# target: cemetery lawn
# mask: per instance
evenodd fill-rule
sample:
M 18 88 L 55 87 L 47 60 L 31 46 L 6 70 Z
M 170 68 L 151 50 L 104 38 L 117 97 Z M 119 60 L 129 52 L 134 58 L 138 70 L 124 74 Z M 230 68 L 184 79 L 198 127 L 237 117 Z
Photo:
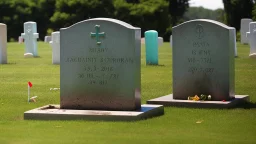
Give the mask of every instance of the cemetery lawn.
M 241 144 L 246 143 L 251 144 L 256 142 L 256 59 L 249 59 L 249 46 L 238 44 L 238 53 L 239 57 L 235 59 L 235 88 L 236 94 L 246 94 L 250 95 L 251 103 L 239 108 L 225 110 L 215 109 L 198 109 L 167 107 L 165 109 L 165 115 L 151 119 L 134 122 L 112 122 L 90 121 L 41 121 L 23 120 L 23 112 L 49 104 L 59 104 L 60 96 L 59 98 L 60 91 L 50 91 L 50 88 L 59 88 L 60 74 L 59 69 L 59 65 L 52 65 L 51 54 L 51 49 L 48 43 L 38 42 L 38 50 L 39 58 L 23 58 L 24 50 L 24 44 L 12 43 L 8 43 L 8 64 L 0 66 L 0 144 L 76 144 L 80 143 L 93 144 L 135 144 L 170 143 L 181 144 L 185 143 L 206 144 L 220 144 L 227 143 L 234 144 L 236 143 Z M 141 81 L 142 91 L 142 104 L 147 100 L 172 93 L 172 54 L 168 42 L 159 48 L 159 62 L 161 66 L 145 66 L 145 50 L 143 45 L 142 47 Z M 32 81 L 31 95 L 38 96 L 36 103 L 27 103 L 27 82 Z

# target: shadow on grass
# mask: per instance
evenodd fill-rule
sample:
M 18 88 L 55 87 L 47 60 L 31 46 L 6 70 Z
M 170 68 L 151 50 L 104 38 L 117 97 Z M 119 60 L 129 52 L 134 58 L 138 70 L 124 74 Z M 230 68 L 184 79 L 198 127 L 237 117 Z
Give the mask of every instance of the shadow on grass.
M 9 62 L 5 64 L 1 64 L 4 65 L 16 65 L 16 62 Z
M 243 103 L 239 105 L 238 104 L 238 108 L 239 108 L 249 109 L 256 108 L 256 102 L 245 102 Z
M 42 58 L 39 56 L 34 56 L 34 58 Z
M 148 64 L 145 66 L 149 66 L 162 67 L 166 65 L 161 64 L 155 65 L 157 64 Z

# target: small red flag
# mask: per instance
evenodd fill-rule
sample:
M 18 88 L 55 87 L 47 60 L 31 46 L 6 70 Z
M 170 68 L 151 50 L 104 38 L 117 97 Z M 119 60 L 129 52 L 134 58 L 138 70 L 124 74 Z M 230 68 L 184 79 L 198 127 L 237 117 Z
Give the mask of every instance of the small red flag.
M 28 85 L 30 87 L 32 87 L 32 84 L 29 80 Z

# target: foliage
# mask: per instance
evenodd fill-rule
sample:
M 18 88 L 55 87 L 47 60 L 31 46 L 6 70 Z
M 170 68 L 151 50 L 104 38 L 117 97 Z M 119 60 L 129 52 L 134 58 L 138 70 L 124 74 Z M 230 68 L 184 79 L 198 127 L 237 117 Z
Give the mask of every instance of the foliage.
M 210 19 L 218 21 L 224 23 L 224 10 L 222 9 L 213 10 L 202 8 L 204 7 L 190 7 L 184 15 L 183 18 L 186 21 L 196 19 Z
M 226 12 L 226 16 L 227 24 L 231 26 L 236 28 L 238 32 L 239 29 L 240 31 L 240 23 L 242 18 L 252 18 L 252 12 L 253 8 L 254 0 L 223 0 L 225 12 Z
M 172 23 L 173 26 L 177 25 L 184 14 L 189 6 L 189 0 L 166 0 L 169 1 L 169 12 L 171 17 Z

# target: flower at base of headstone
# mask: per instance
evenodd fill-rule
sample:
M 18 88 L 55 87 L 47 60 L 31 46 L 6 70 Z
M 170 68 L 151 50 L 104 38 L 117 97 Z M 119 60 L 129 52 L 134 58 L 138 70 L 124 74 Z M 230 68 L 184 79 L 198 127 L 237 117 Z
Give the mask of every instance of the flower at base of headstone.
M 201 94 L 200 96 L 200 100 L 207 100 L 207 95 Z
M 208 95 L 207 99 L 210 100 L 211 100 L 211 95 Z
M 194 101 L 199 101 L 200 99 L 196 94 L 193 98 Z

